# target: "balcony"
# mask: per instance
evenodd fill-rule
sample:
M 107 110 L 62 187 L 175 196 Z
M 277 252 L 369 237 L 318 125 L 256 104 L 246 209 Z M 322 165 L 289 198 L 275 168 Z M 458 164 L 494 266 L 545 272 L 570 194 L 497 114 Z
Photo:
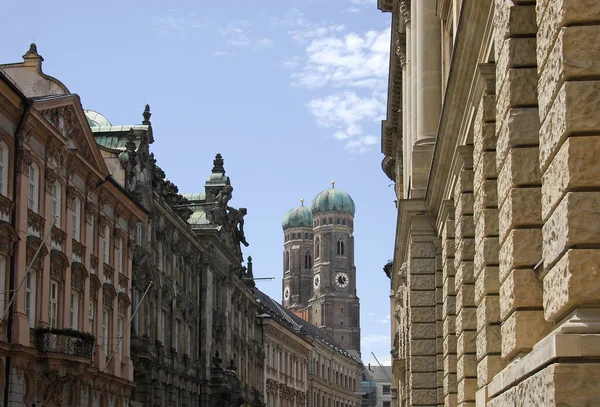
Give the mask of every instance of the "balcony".
M 84 333 L 70 329 L 50 329 L 40 329 L 36 331 L 37 341 L 37 348 L 40 352 L 72 356 L 91 360 L 95 342 L 95 338 L 92 334 Z

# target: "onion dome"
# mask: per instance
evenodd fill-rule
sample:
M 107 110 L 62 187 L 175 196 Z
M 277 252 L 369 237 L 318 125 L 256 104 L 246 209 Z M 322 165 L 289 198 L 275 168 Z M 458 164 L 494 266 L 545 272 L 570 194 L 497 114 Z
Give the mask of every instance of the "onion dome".
M 340 212 L 345 212 L 354 215 L 355 211 L 355 205 L 350 195 L 341 189 L 335 187 L 335 182 L 332 180 L 332 187 L 321 192 L 312 200 L 312 213 L 316 214 L 316 213 L 333 211 Z
M 302 205 L 292 209 L 285 214 L 282 224 L 283 230 L 290 228 L 296 228 L 301 227 L 312 228 L 313 224 L 313 219 L 311 209 L 303 204 L 304 200 L 301 199 Z

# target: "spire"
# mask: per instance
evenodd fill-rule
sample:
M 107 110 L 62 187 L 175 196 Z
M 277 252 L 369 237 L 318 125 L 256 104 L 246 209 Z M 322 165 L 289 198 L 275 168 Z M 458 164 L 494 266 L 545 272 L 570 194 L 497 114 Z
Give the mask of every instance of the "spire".
M 254 278 L 253 275 L 253 269 L 252 258 L 250 255 L 247 260 L 247 277 L 250 278 Z
M 331 181 L 332 187 L 333 188 L 335 188 L 335 180 L 333 180 Z
M 145 107 L 143 114 L 143 116 L 144 120 L 143 120 L 142 124 L 147 125 L 151 125 L 150 118 L 152 114 L 150 112 L 150 108 L 149 104 L 146 104 Z
M 35 43 L 31 43 L 28 51 L 23 55 L 24 63 L 25 67 L 31 67 L 39 69 L 41 68 L 41 62 L 44 60 L 41 55 L 38 54 L 37 47 Z
M 215 158 L 213 162 L 213 167 L 212 172 L 215 173 L 220 173 L 225 174 L 224 163 L 224 161 L 221 154 L 217 153 Z

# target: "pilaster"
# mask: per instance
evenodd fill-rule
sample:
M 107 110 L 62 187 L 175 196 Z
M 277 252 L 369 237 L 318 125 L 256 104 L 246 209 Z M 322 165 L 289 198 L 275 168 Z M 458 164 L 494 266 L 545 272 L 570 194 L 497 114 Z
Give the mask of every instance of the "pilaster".
M 456 330 L 455 326 L 456 314 L 455 263 L 455 225 L 454 216 L 455 212 L 454 201 L 448 200 L 443 203 L 445 209 L 441 215 L 441 232 L 443 295 L 442 315 L 443 321 L 442 325 L 443 343 L 443 401 L 445 407 L 456 407 L 457 403 L 456 360 Z

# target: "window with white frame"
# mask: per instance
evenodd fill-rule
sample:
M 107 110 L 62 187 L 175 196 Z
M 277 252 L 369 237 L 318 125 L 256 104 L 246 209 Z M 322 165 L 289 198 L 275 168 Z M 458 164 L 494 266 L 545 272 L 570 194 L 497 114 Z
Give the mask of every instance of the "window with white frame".
M 26 281 L 26 286 L 25 305 L 25 309 L 29 324 L 30 328 L 35 328 L 36 308 L 36 276 L 35 271 L 31 271 L 27 274 Z
M 105 357 L 106 355 L 107 357 L 109 352 L 108 347 L 109 342 L 108 340 L 109 318 L 109 310 L 106 308 L 103 309 L 102 324 L 102 343 L 104 350 Z
M 53 329 L 58 327 L 58 305 L 59 287 L 59 283 L 51 279 L 50 288 L 50 300 L 49 298 L 50 304 L 50 325 Z
M 88 247 L 91 254 L 96 253 L 96 249 L 95 245 L 96 241 L 95 228 L 95 217 L 92 213 L 90 216 L 90 223 L 89 227 L 91 235 L 91 242 L 90 240 L 89 245 Z
M 57 181 L 55 181 L 52 186 L 51 190 L 52 200 L 52 212 L 53 216 L 58 215 L 59 217 L 57 224 L 57 227 L 60 227 L 61 206 L 62 190 L 61 184 Z
M 117 336 L 116 340 L 117 340 L 119 344 L 118 347 L 118 352 L 122 362 L 123 358 L 123 341 L 121 335 L 122 337 L 123 331 L 123 319 L 120 315 L 117 320 Z
M 77 242 L 81 241 L 81 202 L 80 198 L 75 196 L 73 206 L 73 237 Z
M 93 333 L 95 332 L 94 325 L 95 305 L 93 301 L 89 301 L 88 315 L 89 327 L 89 331 Z
M 32 162 L 29 166 L 28 195 L 28 208 L 37 214 L 39 207 L 39 192 L 38 188 L 39 182 L 39 169 L 36 163 Z
M 141 222 L 137 222 L 136 225 L 136 243 L 139 247 L 140 246 L 142 245 L 143 231 L 142 224 Z
M 123 240 L 121 236 L 120 236 L 118 237 L 117 238 L 117 254 L 116 252 L 117 260 L 116 258 L 117 265 L 117 269 L 118 273 L 122 273 L 123 271 L 122 265 L 123 247 Z
M 79 324 L 78 326 L 79 318 L 79 292 L 75 291 L 71 291 L 71 299 L 70 320 L 70 324 L 72 329 L 77 330 L 79 329 Z
M 6 257 L 0 255 L 0 313 L 4 313 L 5 306 L 8 298 L 6 290 Z
M 8 194 L 8 163 L 9 149 L 5 142 L 1 141 L 0 144 L 0 194 L 7 196 Z
M 110 244 L 109 246 L 110 240 L 110 228 L 107 224 L 105 227 L 104 234 L 103 249 L 104 255 L 103 253 L 104 258 L 103 259 L 104 263 L 109 264 L 110 258 Z

